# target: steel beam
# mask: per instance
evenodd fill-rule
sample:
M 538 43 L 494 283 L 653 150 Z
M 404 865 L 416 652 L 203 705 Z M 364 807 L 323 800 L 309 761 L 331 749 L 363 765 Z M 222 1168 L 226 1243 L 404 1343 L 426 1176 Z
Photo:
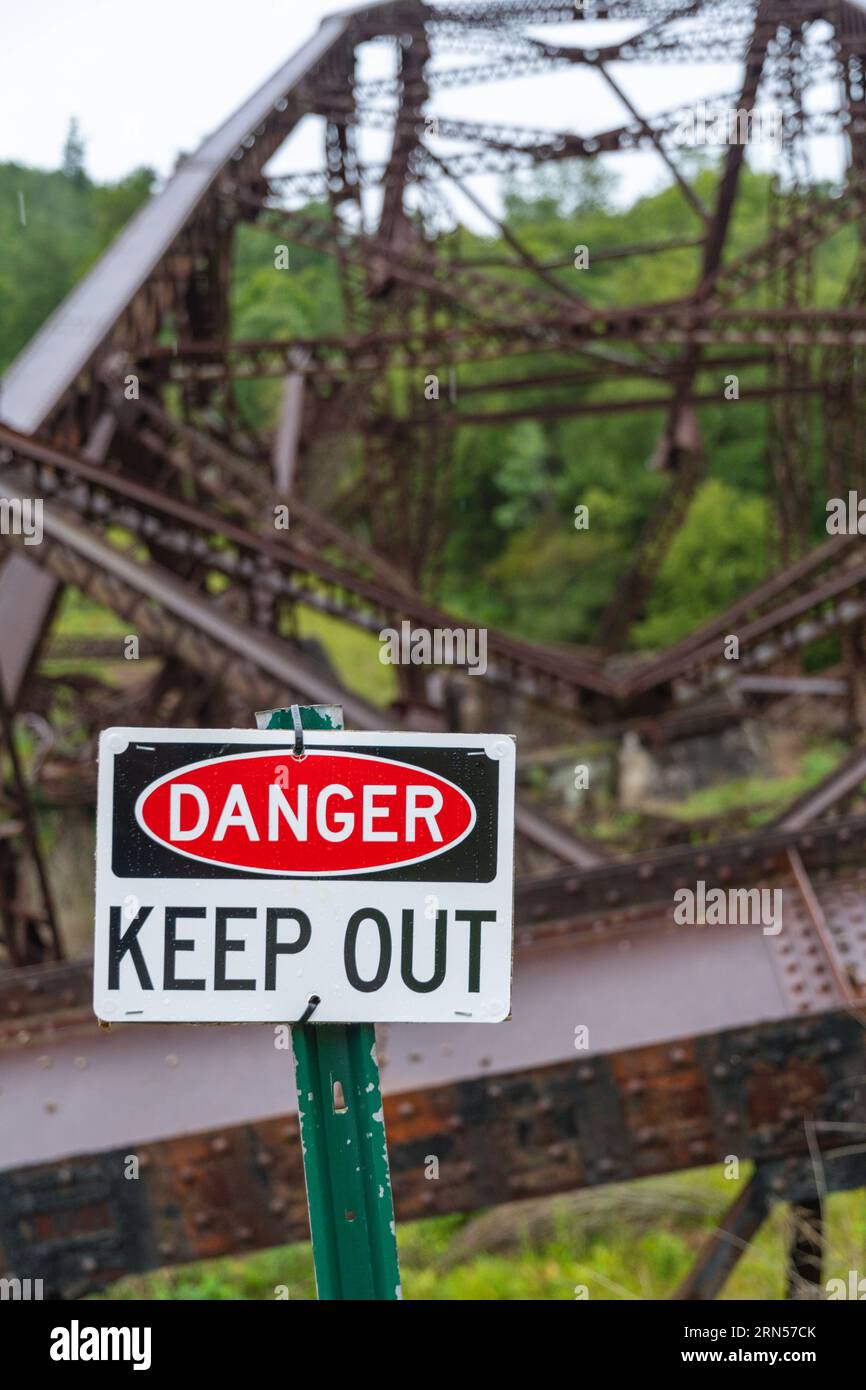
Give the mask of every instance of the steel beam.
M 424 1087 L 388 1088 L 385 1110 L 398 1221 L 720 1162 L 728 1152 L 759 1163 L 775 1161 L 774 1190 L 782 1197 L 809 1153 L 804 1114 L 823 1123 L 821 1149 L 830 1154 L 844 1143 L 846 1116 L 862 1104 L 866 1054 L 862 1021 L 844 1012 L 684 1039 L 674 1046 L 658 1043 L 587 1060 L 572 1059 L 540 1067 L 523 1058 L 515 1069 L 449 1083 L 429 1076 Z M 233 1124 L 224 1107 L 217 1128 L 196 1129 L 198 1111 L 186 1114 L 172 1137 L 144 1139 L 140 1122 L 115 1143 L 91 1142 L 85 1151 L 69 1149 L 61 1157 L 5 1162 L 0 1173 L 0 1275 L 43 1278 L 54 1296 L 74 1297 L 127 1273 L 307 1238 L 306 1211 L 296 1117 L 284 1103 L 276 1115 Z M 179 1057 L 170 1054 L 155 1071 L 149 1093 L 156 1098 L 194 1066 L 188 1043 Z M 227 1071 L 198 1075 L 194 1087 L 200 1096 L 216 1086 L 225 1099 L 240 1076 Z M 439 1182 L 423 1177 L 429 1154 L 440 1159 Z M 140 1096 L 143 1082 L 130 1065 L 126 1078 Z M 55 1083 L 55 1117 L 69 1106 Z M 266 1049 L 276 1057 L 272 1039 L 261 1039 L 259 1076 Z M 210 1036 L 248 1034 L 259 1030 L 211 1030 Z M 85 1063 L 93 1049 L 78 1041 L 79 1055 Z M 53 1068 L 40 1068 L 43 1091 Z

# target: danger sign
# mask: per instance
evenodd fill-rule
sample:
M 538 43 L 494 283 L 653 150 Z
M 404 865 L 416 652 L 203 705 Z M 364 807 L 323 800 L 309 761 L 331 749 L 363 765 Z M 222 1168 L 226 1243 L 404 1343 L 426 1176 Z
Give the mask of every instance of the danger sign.
M 305 732 L 303 757 L 294 756 L 294 735 L 273 731 L 120 729 L 106 730 L 100 742 L 94 1007 L 101 1020 L 182 1022 L 294 1021 L 306 1015 L 314 999 L 316 1022 L 409 1021 L 501 1021 L 510 1011 L 515 747 L 510 736 Z

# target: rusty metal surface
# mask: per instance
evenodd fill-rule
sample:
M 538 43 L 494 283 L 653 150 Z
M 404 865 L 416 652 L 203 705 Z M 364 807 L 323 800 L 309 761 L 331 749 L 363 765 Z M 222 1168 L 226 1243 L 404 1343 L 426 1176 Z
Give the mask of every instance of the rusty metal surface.
M 18 495 L 26 485 L 33 485 L 89 520 L 121 523 L 170 548 L 173 543 L 185 553 L 191 548 L 193 534 L 200 538 L 194 554 L 213 565 L 228 564 L 223 543 L 227 541 L 239 550 L 246 567 L 236 566 L 232 576 L 241 582 L 254 582 L 277 589 L 277 579 L 264 571 L 281 567 L 293 575 L 292 598 L 330 608 L 347 620 L 377 631 L 382 624 L 406 618 L 427 628 L 460 627 L 460 621 L 409 593 L 398 591 L 345 570 L 274 533 L 271 537 L 255 534 L 212 513 L 208 514 L 128 478 L 109 475 L 70 450 L 55 449 L 0 427 L 0 447 L 5 447 L 10 457 L 0 476 L 6 497 Z M 487 628 L 489 648 L 494 664 L 498 661 L 513 688 L 522 678 L 525 688 L 573 700 L 582 688 L 610 695 L 616 689 L 600 670 L 567 656 Z M 28 464 L 27 483 L 15 473 L 16 465 Z M 322 594 L 322 585 L 331 593 L 330 605 Z
M 771 1193 L 792 1196 L 804 1179 L 811 1132 L 820 1133 L 819 1152 L 850 1144 L 850 1120 L 863 1119 L 866 1035 L 861 1018 L 843 1013 L 685 1039 L 673 1046 L 658 1044 L 589 1060 L 579 1058 L 385 1097 L 397 1217 L 403 1220 L 719 1162 L 729 1153 L 767 1165 Z M 0 1272 L 46 1278 L 50 1287 L 72 1297 L 128 1272 L 306 1238 L 306 1210 L 296 1120 L 286 1116 L 152 1143 L 126 1144 L 49 1164 L 12 1168 L 0 1174 Z M 425 1162 L 431 1153 L 440 1159 L 440 1181 L 425 1179 Z M 124 1179 L 130 1155 L 139 1158 L 139 1180 Z M 839 1181 L 863 1181 L 860 1170 Z
M 8 554 L 0 567 L 0 631 L 4 635 L 0 650 L 0 674 L 6 699 L 14 706 L 36 655 L 46 622 L 52 611 L 56 596 L 56 587 L 51 577 L 27 557 L 26 552 Z
M 853 880 L 857 881 L 866 848 L 866 817 L 856 816 L 825 823 L 817 822 L 796 830 L 773 829 L 727 838 L 712 844 L 682 846 L 638 855 L 581 871 L 560 870 L 522 880 L 517 889 L 518 921 L 526 938 L 542 940 L 550 934 L 575 936 L 593 932 L 593 921 L 627 924 L 630 914 L 650 904 L 672 903 L 675 890 L 692 885 L 701 878 L 710 886 L 747 885 L 791 874 L 786 852 L 795 846 L 809 871 L 817 881 L 844 865 Z
M 344 37 L 349 13 L 325 20 L 314 37 L 275 72 L 273 76 L 192 155 L 184 160 L 163 191 L 139 212 L 87 276 L 76 287 L 10 367 L 3 380 L 2 421 L 27 433 L 38 429 L 109 334 L 127 305 L 144 285 L 220 173 L 249 139 L 253 141 L 260 127 L 282 114 L 277 108 Z M 382 11 L 392 8 L 385 3 L 372 9 Z
M 650 0 L 585 5 L 580 19 L 639 19 L 640 29 L 597 49 L 536 34 L 535 24 L 576 18 L 563 4 L 427 6 L 412 1 L 358 7 L 334 17 L 189 159 L 139 214 L 15 362 L 3 382 L 0 481 L 8 497 L 45 492 L 45 542 L 9 553 L 0 572 L 0 627 L 17 621 L 2 654 L 2 680 L 15 710 L 60 584 L 73 584 L 146 638 L 159 673 L 131 694 L 152 716 L 207 723 L 216 698 L 250 710 L 296 697 L 344 705 L 349 723 L 370 728 L 398 721 L 348 692 L 278 627 L 302 603 L 371 631 L 402 616 L 429 628 L 456 622 L 422 597 L 425 564 L 447 528 L 454 437 L 465 424 L 652 408 L 667 420 L 653 460 L 670 482 L 606 623 L 606 643 L 625 637 L 704 472 L 698 411 L 718 398 L 702 386 L 723 363 L 745 373 L 743 398 L 802 413 L 816 396 L 827 432 L 813 479 L 786 437 L 778 508 L 785 562 L 769 580 L 668 650 L 641 662 L 537 645 L 490 631 L 490 682 L 588 725 L 705 720 L 737 686 L 770 698 L 806 688 L 791 666 L 822 637 L 840 632 L 846 655 L 842 693 L 854 697 L 866 600 L 866 567 L 851 536 L 804 555 L 790 501 L 860 473 L 856 448 L 841 462 L 837 443 L 859 426 L 847 357 L 866 344 L 866 295 L 847 291 L 841 308 L 818 305 L 790 289 L 796 272 L 866 210 L 860 91 L 866 36 L 859 5 L 727 0 L 682 15 Z M 858 789 L 863 773 L 857 753 L 766 831 L 614 861 L 529 808 L 520 810 L 522 832 L 570 867 L 521 881 L 513 1020 L 481 1038 L 466 1027 L 382 1028 L 380 1038 L 400 1216 L 446 1211 L 717 1161 L 729 1150 L 766 1164 L 762 1191 L 809 1198 L 807 1123 L 843 1124 L 863 1118 L 866 818 L 817 821 Z M 88 966 L 80 963 L 0 976 L 0 1260 L 77 1293 L 121 1272 L 302 1236 L 307 1228 L 287 1056 L 270 1028 L 96 1030 L 90 1015 Z M 537 260 L 464 181 L 470 175 L 635 149 L 655 150 L 680 192 L 699 279 L 684 300 L 627 307 L 587 303 L 554 265 Z M 671 140 L 684 108 L 644 117 L 621 81 L 622 64 L 711 61 L 735 56 L 742 71 L 733 102 L 750 111 L 761 94 L 784 106 L 783 174 L 793 141 L 848 129 L 854 154 L 844 188 L 788 204 L 761 241 L 735 254 L 726 246 L 745 149 L 730 141 L 709 210 L 680 168 Z M 345 309 L 344 332 L 323 340 L 231 342 L 231 233 L 242 222 L 335 260 Z M 508 77 L 557 72 L 603 77 L 618 94 L 629 119 L 594 135 L 443 116 L 440 139 L 461 145 L 453 156 L 425 143 L 429 95 Z M 508 411 L 447 402 L 436 412 L 397 411 L 381 386 L 391 368 L 545 356 L 488 387 L 508 394 Z M 440 197 L 443 183 L 463 192 L 509 245 L 502 265 L 448 260 L 410 199 Z M 674 894 L 698 884 L 781 893 L 783 928 L 676 925 Z M 276 440 L 238 426 L 234 381 L 279 373 L 288 384 Z M 268 181 L 263 169 L 303 115 L 325 126 L 325 170 Z M 359 476 L 311 504 L 311 462 L 347 435 L 359 441 Z M 356 49 L 378 37 L 394 59 L 389 75 L 355 82 Z M 420 682 L 402 681 L 400 718 L 446 718 Z M 87 729 L 112 701 L 66 675 Z M 390 155 L 379 165 L 362 165 L 357 141 L 370 130 L 390 135 Z M 643 377 L 631 400 L 588 400 L 582 388 Z M 295 507 L 291 540 L 273 538 L 273 466 L 278 497 Z M 836 81 L 844 100 L 809 111 L 801 68 L 814 87 Z M 128 369 L 140 373 L 144 393 L 135 410 L 120 404 L 118 386 Z M 442 1153 L 448 1180 L 429 1184 L 422 1172 L 425 1152 Z M 121 1158 L 133 1145 L 144 1160 L 140 1183 L 123 1180 Z M 522 403 L 540 385 L 569 390 L 562 402 Z M 328 217 L 280 201 L 327 197 Z M 742 661 L 723 662 L 723 636 L 738 633 Z M 370 218 L 361 193 L 381 189 L 381 214 Z M 756 1218 L 749 1203 L 731 1216 L 735 1234 Z M 706 1254 L 706 1286 L 721 1266 L 716 1248 Z M 551 352 L 574 370 L 550 377 Z
M 453 1025 L 389 1026 L 383 1030 L 382 1083 L 387 1093 L 561 1062 L 575 1055 L 576 1028 L 587 1027 L 593 1056 L 663 1038 L 672 1040 L 706 1029 L 782 1018 L 791 1011 L 764 937 L 733 928 L 673 929 L 654 920 L 651 927 L 619 938 L 615 944 L 555 945 L 517 953 L 512 1022 L 483 1032 Z M 246 1122 L 295 1109 L 285 1051 L 276 1050 L 274 1028 L 164 1028 L 99 1030 L 87 1011 L 65 1025 L 55 1015 L 54 1038 L 38 1024 L 4 1026 L 2 1112 L 17 1119 L 0 1136 L 0 1168 L 128 1142 L 142 1142 L 217 1124 Z
M 223 669 L 225 650 L 248 667 L 243 683 L 252 692 L 256 687 L 256 675 L 270 686 L 270 694 L 292 690 L 315 702 L 343 703 L 348 719 L 366 728 L 375 722 L 375 712 L 366 703 L 330 683 L 309 667 L 300 653 L 293 653 L 287 645 L 232 620 L 204 596 L 171 573 L 152 564 L 146 565 L 113 548 L 98 534 L 46 507 L 43 511 L 45 538 L 40 548 L 40 559 L 59 577 L 89 589 L 89 574 L 104 576 L 100 597 L 107 596 L 109 606 L 138 622 L 138 631 L 147 632 L 154 624 L 146 620 L 145 608 L 155 605 L 170 620 L 160 628 L 166 646 L 176 641 L 188 644 L 190 633 L 199 635 L 198 659 L 203 667 Z M 7 497 L 21 496 L 9 482 L 2 483 Z M 181 626 L 172 633 L 171 619 Z M 243 674 L 227 673 L 227 680 Z
M 832 772 L 817 785 L 794 800 L 788 808 L 772 822 L 773 826 L 780 829 L 799 829 L 810 821 L 819 817 L 827 810 L 837 806 L 857 792 L 866 778 L 866 751 L 858 747 Z
M 672 1044 L 691 1035 L 821 1013 L 848 1002 L 815 932 L 800 881 L 767 874 L 759 858 L 733 882 L 770 884 L 783 890 L 782 931 L 775 937 L 754 926 L 678 926 L 672 921 L 673 902 L 594 918 L 562 922 L 541 934 L 521 929 L 516 959 L 513 1019 L 483 1036 L 461 1026 L 393 1026 L 380 1030 L 383 1083 L 388 1094 L 562 1062 L 574 1055 L 578 1029 L 588 1030 L 581 1055 L 591 1059 L 661 1039 Z M 0 1068 L 3 1074 L 2 1107 L 19 1122 L 0 1132 L 0 1166 L 59 1157 L 81 1150 L 156 1139 L 192 1128 L 252 1121 L 292 1109 L 285 1053 L 275 1046 L 274 1028 L 166 1028 L 97 1030 L 91 1015 L 89 968 L 73 965 L 0 978 Z M 866 903 L 859 869 L 824 879 L 812 844 L 804 849 L 833 939 L 834 956 L 842 960 L 855 995 L 866 978 Z M 714 869 L 693 853 L 690 870 L 714 883 Z M 849 832 L 845 845 L 859 864 L 862 841 Z M 681 859 L 675 882 L 688 882 Z M 785 837 L 773 836 L 783 859 Z
M 679 678 L 707 684 L 741 680 L 740 668 L 764 667 L 824 633 L 860 622 L 866 607 L 859 593 L 866 584 L 866 565 L 837 563 L 851 553 L 850 536 L 827 544 L 742 599 L 732 609 L 646 667 L 618 678 L 599 666 L 487 629 L 492 659 L 488 677 L 536 699 L 547 698 L 574 710 L 583 691 L 623 702 Z M 29 481 L 91 520 L 121 522 L 185 555 L 196 532 L 200 537 L 196 554 L 241 583 L 253 581 L 281 593 L 274 566 L 289 571 L 281 592 L 374 631 L 380 624 L 408 619 L 428 628 L 460 626 L 458 620 L 416 597 L 330 564 L 296 545 L 250 533 L 237 524 L 202 512 L 129 479 L 108 475 L 72 451 L 52 448 L 0 427 L 0 441 L 10 454 L 3 485 L 8 497 L 27 486 L 14 470 L 27 465 Z M 736 668 L 720 660 L 725 623 L 737 622 L 742 657 Z M 785 598 L 786 591 L 826 565 L 833 565 L 830 573 L 793 598 Z M 222 544 L 226 539 L 241 550 L 241 562 L 226 570 L 231 561 Z M 47 562 L 40 547 L 38 560 Z
M 707 1238 L 695 1265 L 673 1295 L 674 1299 L 687 1301 L 712 1298 L 719 1292 L 730 1272 L 746 1250 L 768 1214 L 770 1204 L 763 1173 L 759 1168 L 733 1203 L 716 1230 Z

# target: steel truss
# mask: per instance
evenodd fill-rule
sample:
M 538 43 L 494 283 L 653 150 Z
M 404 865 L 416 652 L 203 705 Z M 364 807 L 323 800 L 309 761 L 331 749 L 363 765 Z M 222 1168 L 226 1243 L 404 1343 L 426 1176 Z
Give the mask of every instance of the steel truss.
M 668 493 L 638 546 L 593 651 L 555 649 L 490 630 L 488 686 L 584 727 L 687 728 L 736 716 L 743 698 L 842 694 L 866 722 L 861 641 L 866 608 L 866 570 L 853 535 L 810 549 L 801 518 L 820 488 L 840 494 L 862 481 L 862 350 L 866 343 L 866 282 L 859 262 L 841 305 L 816 302 L 809 259 L 866 213 L 866 25 L 861 4 L 766 0 L 586 0 L 585 21 L 634 20 L 632 35 L 595 49 L 552 32 L 576 14 L 565 4 L 395 2 L 336 15 L 179 168 L 10 367 L 0 403 L 0 494 L 45 498 L 43 544 L 0 538 L 0 714 L 10 782 L 0 816 L 0 925 L 9 969 L 0 973 L 0 1059 L 4 1095 L 39 1093 L 40 1117 L 9 1128 L 0 1151 L 0 1274 L 44 1278 L 53 1293 L 75 1297 L 123 1273 L 305 1236 L 306 1216 L 296 1124 L 273 1071 L 260 1094 L 250 1079 L 273 1040 L 215 1029 L 208 1049 L 168 1028 L 93 1040 L 87 964 L 46 963 L 61 952 L 53 888 L 40 851 L 30 802 L 65 765 L 65 797 L 91 795 L 83 760 L 59 748 L 43 769 L 17 760 L 12 723 L 36 707 L 50 724 L 55 693 L 71 694 L 87 737 L 103 722 L 248 723 L 250 709 L 298 700 L 342 704 L 350 727 L 448 722 L 450 707 L 430 682 L 402 672 L 399 704 L 385 713 L 349 691 L 298 640 L 296 614 L 309 607 L 371 632 L 405 621 L 428 628 L 461 625 L 431 597 L 461 429 L 527 418 L 554 420 L 628 409 L 648 413 L 660 435 L 653 459 Z M 467 1031 L 437 1035 L 422 1058 L 411 1030 L 387 1030 L 385 1082 L 398 1215 L 404 1219 L 708 1164 L 735 1152 L 755 1173 L 677 1296 L 713 1297 L 775 1199 L 819 1216 L 824 1192 L 866 1183 L 849 1136 L 864 1126 L 866 964 L 862 872 L 866 821 L 845 813 L 866 777 L 861 747 L 828 779 L 758 834 L 619 860 L 521 805 L 520 834 L 559 867 L 520 880 L 516 1016 L 482 1055 Z M 771 578 L 665 653 L 623 663 L 622 649 L 706 468 L 699 421 L 728 369 L 742 374 L 742 399 L 768 403 L 780 486 L 780 564 Z M 638 150 L 656 157 L 683 199 L 683 233 L 660 244 L 593 248 L 593 259 L 690 256 L 694 288 L 674 303 L 606 304 L 582 294 L 568 258 L 539 260 L 480 197 L 472 178 Z M 683 106 L 647 116 L 633 102 L 629 64 L 714 62 L 737 57 L 735 92 L 711 98 L 706 109 L 753 121 L 769 99 L 780 104 L 782 161 L 772 217 L 744 250 L 732 237 L 746 145 L 729 143 L 709 205 L 682 168 Z M 243 342 L 231 332 L 232 246 L 239 226 L 333 258 L 342 296 L 341 330 L 327 337 Z M 447 115 L 449 95 L 470 86 L 537 74 L 604 81 L 623 109 L 620 123 L 591 133 Z M 121 617 L 147 648 L 148 669 L 122 693 L 54 665 L 116 655 L 95 640 L 63 644 L 50 634 L 63 586 L 74 586 Z M 699 878 L 709 885 L 779 889 L 789 924 L 780 940 L 754 932 L 673 931 L 672 894 Z M 93 1078 L 115 1099 L 132 1070 L 163 1082 L 172 1056 L 180 1078 L 143 1125 L 111 1102 L 92 1112 Z M 843 187 L 817 193 L 803 168 L 805 142 L 827 132 L 847 137 L 851 164 Z M 269 161 L 307 115 L 325 128 L 321 169 L 270 178 Z M 451 190 L 470 200 L 508 249 L 472 260 L 462 253 L 445 200 Z M 283 380 L 282 412 L 272 435 L 241 422 L 236 386 L 269 375 Z M 803 675 L 800 656 L 831 633 L 841 634 L 845 667 L 839 678 Z M 476 367 L 456 399 L 422 403 L 418 376 Z M 358 79 L 357 52 L 376 40 L 394 56 L 390 76 Z M 808 1238 L 793 1249 L 790 1291 L 819 1282 Z M 22 838 L 40 885 L 39 906 L 19 901 Z M 840 81 L 841 105 L 816 112 L 809 91 L 828 78 Z M 388 156 L 364 163 L 364 130 L 388 132 Z M 575 1061 L 574 1026 L 589 1014 L 592 1052 Z M 447 1181 L 425 1183 L 419 1156 L 440 1154 Z M 742 656 L 734 673 L 721 648 L 735 629 Z M 125 1182 L 122 1155 L 137 1154 L 143 1180 Z M 611 399 L 607 383 L 637 380 L 630 398 Z M 183 1078 L 189 1051 L 203 1110 Z M 287 532 L 273 529 L 278 507 L 292 514 Z

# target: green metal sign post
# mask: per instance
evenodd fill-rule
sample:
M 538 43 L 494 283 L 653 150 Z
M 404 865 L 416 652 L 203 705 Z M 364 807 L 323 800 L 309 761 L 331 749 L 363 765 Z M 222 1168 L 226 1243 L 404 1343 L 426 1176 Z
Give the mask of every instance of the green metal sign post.
M 304 1021 L 292 1027 L 300 1126 L 318 1297 L 327 1300 L 395 1300 L 401 1297 L 393 1202 L 373 1023 L 323 1024 Z M 342 709 L 337 706 L 298 706 L 301 729 L 343 729 Z M 295 729 L 292 709 L 269 710 L 256 718 L 260 729 Z M 318 1001 L 314 995 L 309 1001 L 308 1014 L 311 1019 Z

